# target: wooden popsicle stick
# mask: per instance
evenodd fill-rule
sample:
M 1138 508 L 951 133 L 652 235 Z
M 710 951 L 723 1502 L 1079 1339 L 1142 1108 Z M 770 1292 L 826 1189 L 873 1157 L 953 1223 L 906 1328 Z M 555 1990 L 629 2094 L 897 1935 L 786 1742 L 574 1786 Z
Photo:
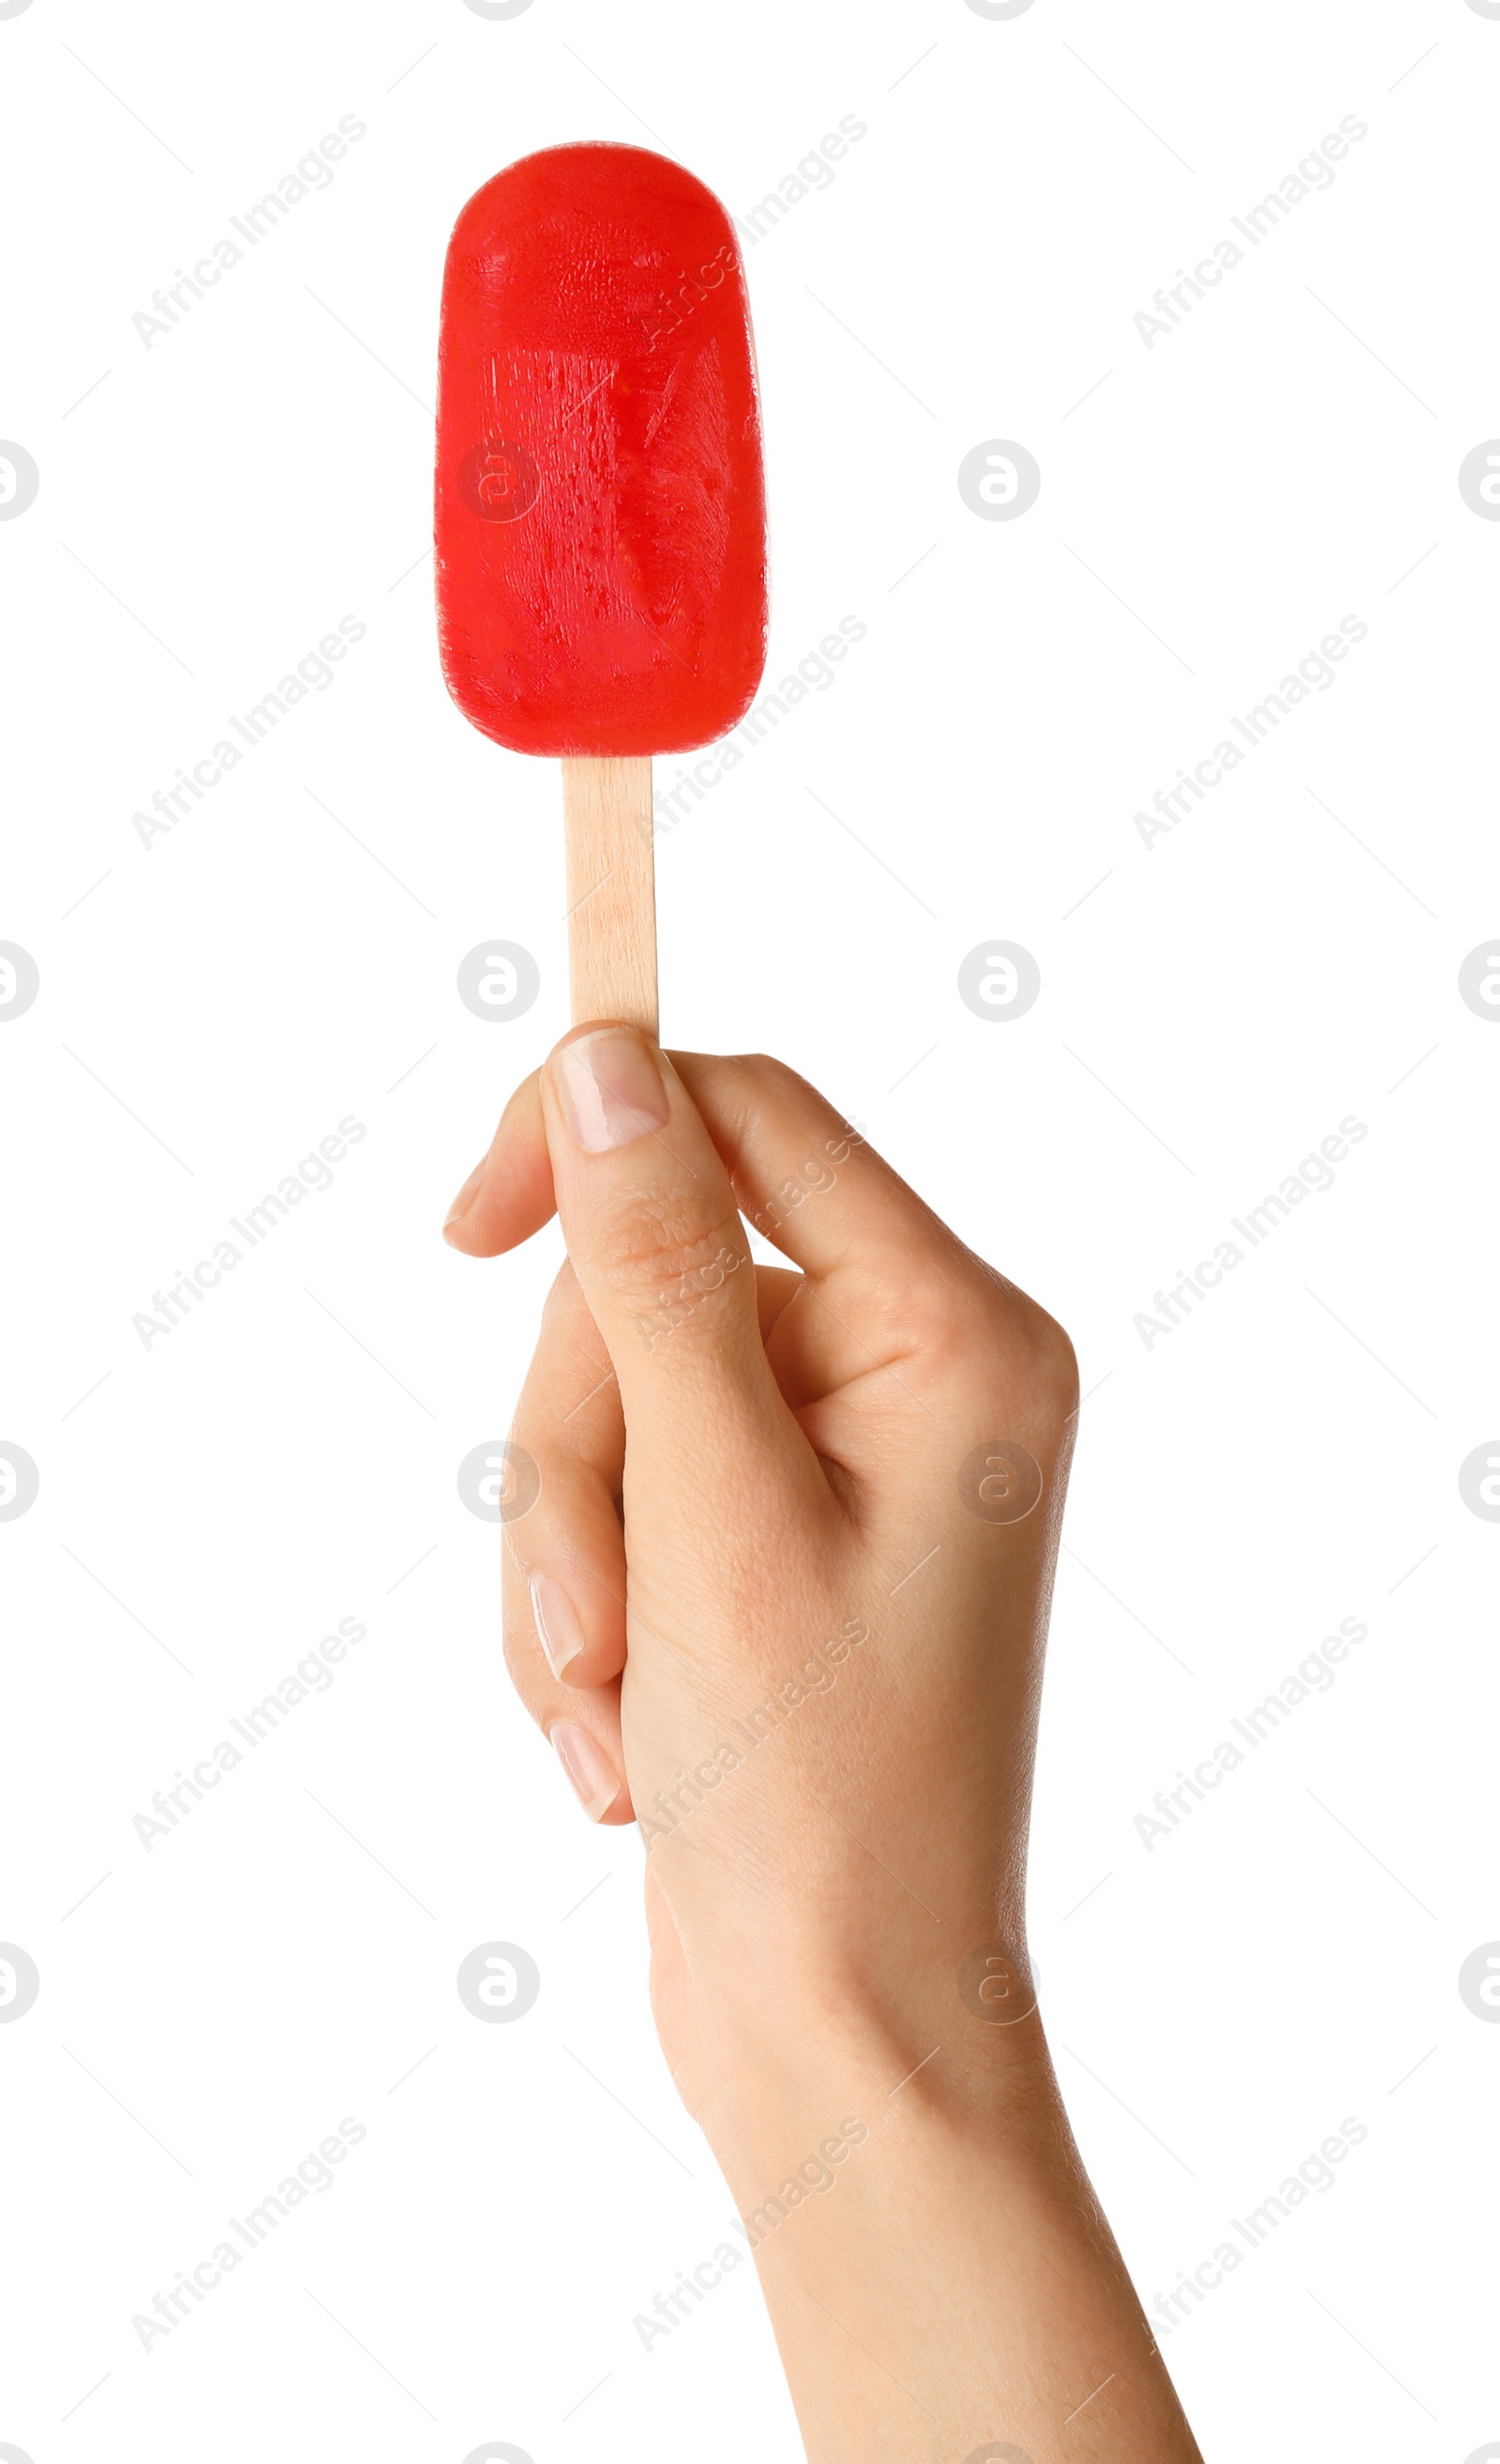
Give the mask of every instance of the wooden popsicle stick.
M 658 1017 L 651 759 L 564 758 L 562 761 L 565 832 L 572 1022 L 576 1024 L 594 1020 L 620 1020 L 643 1028 L 656 1040 Z

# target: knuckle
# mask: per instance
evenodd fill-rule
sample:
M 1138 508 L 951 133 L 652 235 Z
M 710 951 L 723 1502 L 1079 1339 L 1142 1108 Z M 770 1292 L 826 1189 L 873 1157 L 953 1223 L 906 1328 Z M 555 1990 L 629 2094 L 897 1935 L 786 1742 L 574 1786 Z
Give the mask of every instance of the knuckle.
M 799 1110 L 809 1101 L 822 1108 L 825 1102 L 805 1078 L 782 1060 L 759 1051 L 727 1056 L 713 1066 L 723 1089 L 734 1092 L 748 1115 L 765 1110 L 780 1117 L 794 1104 Z
M 1031 1337 L 1033 1364 L 1033 1388 L 1047 1408 L 1049 1420 L 1060 1423 L 1070 1419 L 1079 1409 L 1080 1382 L 1076 1351 L 1065 1329 L 1047 1312 L 1038 1309 L 1035 1312 L 1037 1323 Z
M 641 1198 L 612 1221 L 594 1263 L 617 1303 L 637 1309 L 676 1306 L 710 1295 L 749 1260 L 748 1243 L 738 1214 L 727 1215 L 677 1192 Z
M 773 1057 L 761 1052 L 744 1052 L 723 1056 L 717 1066 L 754 1080 L 777 1080 L 783 1083 L 795 1080 L 796 1075 L 787 1065 Z
M 1076 1352 L 1065 1329 L 1029 1296 L 989 1269 L 982 1284 L 958 1300 L 937 1301 L 936 1351 L 961 1389 L 1002 1397 L 1008 1404 L 1048 1425 L 1061 1424 L 1077 1409 L 1079 1385 Z
M 1006 1339 L 1013 1356 L 1032 1386 L 1041 1394 L 1071 1408 L 1077 1401 L 1078 1375 L 1075 1350 L 1066 1331 L 1044 1308 L 1015 1287 L 1006 1287 Z

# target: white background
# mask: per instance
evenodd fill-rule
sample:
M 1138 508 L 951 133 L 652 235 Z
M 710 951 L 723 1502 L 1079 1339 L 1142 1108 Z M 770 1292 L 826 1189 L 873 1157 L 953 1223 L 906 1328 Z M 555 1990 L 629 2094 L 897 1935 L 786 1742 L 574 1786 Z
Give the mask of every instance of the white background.
M 36 2006 L 0 2033 L 5 2134 L 0 2436 L 32 2459 L 461 2459 L 496 2440 L 536 2458 L 793 2455 L 797 2435 L 748 2267 L 648 2354 L 630 2321 L 725 2236 L 729 2197 L 658 2057 L 647 2009 L 636 1835 L 589 1831 L 502 1672 L 496 1532 L 459 1502 L 457 1462 L 506 1425 L 559 1240 L 484 1267 L 448 1253 L 437 1225 L 512 1088 L 567 1023 L 558 778 L 471 732 L 440 683 L 427 565 L 435 314 L 445 235 L 467 194 L 513 156 L 578 137 L 660 144 L 743 214 L 848 114 L 868 123 L 832 180 L 746 251 L 763 389 L 775 563 L 771 682 L 851 613 L 868 638 L 658 849 L 665 1033 L 675 1045 L 778 1051 L 826 1089 L 969 1239 L 1070 1327 L 1088 1395 L 1053 1625 L 1033 1850 L 1033 1934 L 1059 2065 L 1087 2159 L 1148 2302 L 1351 2116 L 1369 2137 L 1164 2346 L 1207 2454 L 1461 2463 L 1500 2435 L 1488 2136 L 1500 2040 L 1459 1998 L 1460 1962 L 1500 1932 L 1493 1771 L 1498 1529 L 1461 1502 L 1459 1463 L 1496 1434 L 1494 1025 L 1459 1000 L 1459 964 L 1500 922 L 1492 774 L 1497 528 L 1460 498 L 1459 462 L 1500 427 L 1493 272 L 1500 27 L 1463 0 L 1268 0 L 1251 11 L 1046 0 L 1001 23 L 956 0 L 767 0 L 755 11 L 546 0 L 497 23 L 452 0 L 222 10 L 38 0 L 0 25 L 6 297 L 0 426 L 38 465 L 37 500 L 0 531 L 11 823 L 0 934 L 35 957 L 39 998 L 3 1028 L 9 1338 L 0 1433 L 40 1466 L 38 1502 L 0 1529 L 6 1596 L 0 1932 L 38 1963 Z M 131 1820 L 345 1616 L 369 1633 L 320 1693 L 149 1852 Z M 147 2353 L 130 2323 L 347 2114 L 367 2127 L 335 2181 Z M 368 628 L 335 674 L 169 834 L 143 847 L 131 820 L 347 613 Z M 177 1331 L 143 1349 L 132 1316 L 351 1112 L 365 1139 Z M 1369 636 L 1193 816 L 1147 848 L 1132 820 L 1348 614 Z M 1369 1638 L 1215 1795 L 1148 1851 L 1134 1818 L 1347 1617 Z M 1350 113 L 1369 126 L 1336 175 L 1149 351 L 1135 317 Z M 367 124 L 335 174 L 148 350 L 131 320 L 346 114 Z M 1188 1320 L 1147 1349 L 1133 1320 L 1350 1113 L 1368 1136 Z M 523 2023 L 480 2027 L 453 1991 L 459 1958 L 496 1937 L 530 1949 L 543 1989 Z M 542 993 L 518 1022 L 481 1023 L 456 999 L 458 960 L 487 935 L 535 953 Z M 1044 988 L 1024 1021 L 979 1020 L 957 998 L 959 962 L 987 934 L 1034 952 Z M 1021 520 L 978 520 L 956 487 L 962 455 L 997 436 L 1035 453 L 1043 491 Z

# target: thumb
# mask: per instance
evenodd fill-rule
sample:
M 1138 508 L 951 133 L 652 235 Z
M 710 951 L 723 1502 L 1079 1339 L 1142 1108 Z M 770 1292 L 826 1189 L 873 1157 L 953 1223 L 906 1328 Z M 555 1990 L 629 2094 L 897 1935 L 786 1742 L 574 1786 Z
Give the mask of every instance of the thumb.
M 560 1216 L 570 1258 L 618 1378 L 629 1440 L 663 1475 L 677 1467 L 700 1490 L 714 1463 L 744 1467 L 746 1448 L 806 1443 L 780 1395 L 760 1336 L 754 1265 L 726 1169 L 691 1097 L 666 1055 L 641 1030 L 625 1024 L 594 1023 L 576 1029 L 555 1048 L 540 1077 L 541 1105 Z

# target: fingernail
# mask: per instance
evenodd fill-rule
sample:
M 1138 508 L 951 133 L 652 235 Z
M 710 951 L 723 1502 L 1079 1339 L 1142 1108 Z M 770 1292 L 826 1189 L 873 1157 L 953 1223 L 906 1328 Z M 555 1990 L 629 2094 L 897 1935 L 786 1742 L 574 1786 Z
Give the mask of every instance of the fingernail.
M 456 1195 L 445 1219 L 443 1229 L 445 1233 L 469 1211 L 484 1176 L 486 1156 L 472 1172 Z
M 549 1738 L 589 1820 L 597 1822 L 618 1795 L 622 1783 L 605 1749 L 588 1729 L 575 1723 L 562 1723 L 553 1727 Z
M 669 1115 L 668 1094 L 657 1065 L 644 1039 L 631 1029 L 610 1027 L 561 1047 L 552 1058 L 553 1080 L 572 1139 L 585 1153 L 598 1154 L 618 1148 L 665 1126 Z
M 555 1678 L 562 1681 L 568 1666 L 584 1649 L 586 1639 L 572 1601 L 560 1584 L 552 1578 L 539 1573 L 531 1578 L 530 1590 L 535 1624 L 546 1659 Z

